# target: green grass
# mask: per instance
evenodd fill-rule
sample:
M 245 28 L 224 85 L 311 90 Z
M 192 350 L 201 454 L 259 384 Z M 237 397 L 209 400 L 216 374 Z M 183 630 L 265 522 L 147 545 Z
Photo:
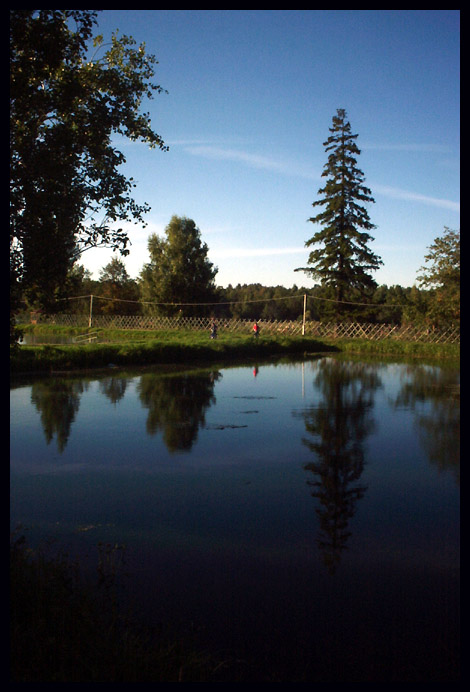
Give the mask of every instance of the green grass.
M 329 345 L 335 344 L 340 351 L 346 353 L 368 355 L 376 355 L 418 358 L 425 358 L 433 360 L 458 360 L 460 357 L 460 344 L 443 344 L 403 341 L 392 339 L 385 339 L 377 341 L 371 340 L 354 339 L 331 341 L 326 339 L 325 343 Z
M 377 341 L 353 339 L 347 340 L 321 340 L 306 336 L 263 335 L 256 339 L 250 334 L 222 333 L 217 340 L 211 340 L 206 332 L 190 330 L 171 331 L 113 330 L 92 330 L 99 335 L 99 342 L 64 345 L 23 346 L 11 350 L 10 365 L 11 373 L 66 371 L 106 368 L 112 365 L 123 367 L 132 365 L 185 364 L 231 361 L 245 359 L 261 359 L 277 355 L 298 355 L 334 352 L 403 357 L 457 360 L 460 356 L 460 344 L 433 344 L 399 341 L 388 339 Z M 88 330 L 78 330 L 73 328 L 40 326 L 33 329 L 28 326 L 28 331 L 46 335 L 67 335 L 86 334 Z
M 129 332 L 125 332 L 126 340 L 101 343 L 62 345 L 22 346 L 11 353 L 10 364 L 12 373 L 27 372 L 44 372 L 104 368 L 114 365 L 121 367 L 132 365 L 150 365 L 178 363 L 216 362 L 247 358 L 255 358 L 260 359 L 274 355 L 313 353 L 336 350 L 333 345 L 327 345 L 315 339 L 298 337 L 261 337 L 256 340 L 250 335 L 224 335 L 212 341 L 207 334 L 199 332 L 160 332 L 157 339 L 149 337 L 144 340 L 127 340 Z

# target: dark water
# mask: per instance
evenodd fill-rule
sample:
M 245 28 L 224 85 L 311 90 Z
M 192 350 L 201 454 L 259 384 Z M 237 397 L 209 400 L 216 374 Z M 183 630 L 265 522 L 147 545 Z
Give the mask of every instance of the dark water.
M 27 526 L 31 542 L 52 536 L 92 562 L 99 542 L 125 544 L 129 588 L 135 609 L 153 623 L 170 621 L 195 628 L 202 643 L 217 651 L 255 657 L 262 665 L 282 668 L 285 681 L 302 678 L 314 681 L 458 681 L 459 628 L 459 368 L 325 358 L 300 363 L 234 367 L 178 373 L 164 371 L 122 375 L 117 372 L 91 379 L 41 379 L 11 387 L 11 523 Z

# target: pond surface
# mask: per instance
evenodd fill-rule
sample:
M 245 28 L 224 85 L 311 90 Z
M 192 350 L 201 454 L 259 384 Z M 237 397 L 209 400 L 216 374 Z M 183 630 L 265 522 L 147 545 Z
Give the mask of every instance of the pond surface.
M 95 561 L 97 543 L 125 544 L 126 568 L 133 605 L 150 623 L 168 622 L 194 626 L 204 644 L 219 652 L 233 652 L 282 669 L 285 682 L 302 672 L 310 681 L 458 681 L 459 607 L 459 368 L 323 357 L 305 362 L 262 364 L 183 372 L 164 370 L 125 374 L 114 371 L 92 378 L 38 379 L 11 386 L 11 523 L 25 525 L 30 542 L 53 537 L 86 560 Z

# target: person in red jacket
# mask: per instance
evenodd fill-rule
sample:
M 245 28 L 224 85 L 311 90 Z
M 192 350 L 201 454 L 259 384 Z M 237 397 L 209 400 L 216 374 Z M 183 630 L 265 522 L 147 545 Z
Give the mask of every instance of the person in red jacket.
M 257 322 L 256 320 L 253 326 L 253 332 L 255 337 L 258 338 L 260 329 Z

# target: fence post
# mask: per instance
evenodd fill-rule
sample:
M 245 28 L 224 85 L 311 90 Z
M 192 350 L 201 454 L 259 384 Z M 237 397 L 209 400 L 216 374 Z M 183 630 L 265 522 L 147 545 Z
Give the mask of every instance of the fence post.
M 306 312 L 306 294 L 304 294 L 303 299 L 303 312 L 302 331 L 302 336 L 306 335 L 305 334 L 305 330 Z
M 90 302 L 89 321 L 89 328 L 93 327 L 92 326 L 92 313 L 93 299 L 93 295 L 90 295 Z

